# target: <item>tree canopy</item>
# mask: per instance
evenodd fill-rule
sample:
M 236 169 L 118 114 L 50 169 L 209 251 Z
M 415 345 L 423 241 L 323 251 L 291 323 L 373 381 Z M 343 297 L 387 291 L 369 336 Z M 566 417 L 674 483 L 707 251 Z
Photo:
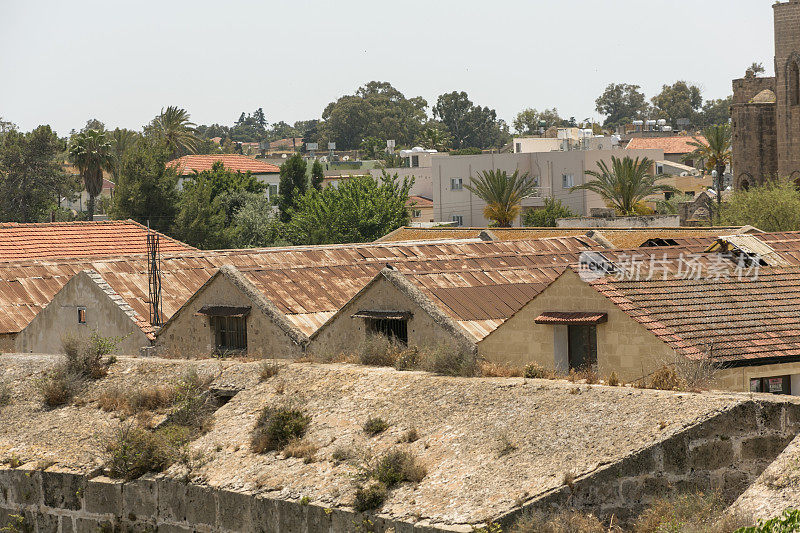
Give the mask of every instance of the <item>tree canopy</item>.
M 444 126 L 451 137 L 453 148 L 460 148 L 473 147 L 482 149 L 503 146 L 509 139 L 508 128 L 504 121 L 498 119 L 496 111 L 487 107 L 481 107 L 473 103 L 469 98 L 466 92 L 453 91 L 439 96 L 433 110 L 434 115 Z
M 578 216 L 571 209 L 563 204 L 560 199 L 549 198 L 545 198 L 543 209 L 530 209 L 526 210 L 523 216 L 523 225 L 530 227 L 557 227 L 557 218 L 568 218 Z
M 700 88 L 694 85 L 690 85 L 685 81 L 678 81 L 671 85 L 663 85 L 661 92 L 652 98 L 652 102 L 654 111 L 658 118 L 662 118 L 666 119 L 672 123 L 676 123 L 680 119 L 686 119 L 693 121 L 697 113 L 701 108 L 703 104 L 702 92 Z
M 528 108 L 518 113 L 513 123 L 516 133 L 523 135 L 533 135 L 539 132 L 540 127 L 547 129 L 554 126 L 560 126 L 564 120 L 559 116 L 558 110 L 555 107 L 551 109 L 544 109 L 540 112 L 533 108 Z M 543 126 L 539 125 L 543 122 Z
M 721 223 L 727 225 L 751 225 L 768 232 L 800 231 L 800 193 L 793 182 L 786 180 L 768 182 L 760 186 L 752 186 L 747 190 L 736 190 L 726 202 L 722 204 Z
M 280 218 L 282 222 L 288 222 L 292 216 L 292 210 L 296 207 L 297 199 L 305 194 L 308 188 L 307 167 L 307 163 L 299 154 L 295 154 L 286 160 L 280 168 L 280 177 L 278 191 L 279 196 L 278 201 L 278 206 L 280 214 Z
M 597 98 L 595 102 L 597 111 L 606 116 L 603 126 L 607 127 L 622 124 L 626 124 L 634 120 L 646 118 L 649 107 L 646 98 L 639 85 L 622 83 L 618 84 L 609 84 L 603 94 Z

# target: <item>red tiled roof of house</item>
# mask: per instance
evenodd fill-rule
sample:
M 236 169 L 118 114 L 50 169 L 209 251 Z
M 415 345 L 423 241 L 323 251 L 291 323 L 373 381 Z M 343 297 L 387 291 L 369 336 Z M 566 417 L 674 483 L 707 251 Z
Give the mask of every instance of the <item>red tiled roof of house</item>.
M 685 136 L 655 137 L 640 137 L 632 138 L 625 149 L 660 149 L 666 154 L 686 154 L 694 151 L 695 147 L 688 144 L 694 141 L 695 137 L 687 135 Z M 706 143 L 705 136 L 698 135 L 696 139 L 701 142 Z
M 421 207 L 419 208 L 432 207 L 434 205 L 432 200 L 426 197 L 420 196 L 409 196 L 408 201 L 407 199 L 406 205 L 410 207 Z
M 620 281 L 608 277 L 589 282 L 592 287 L 678 352 L 691 358 L 709 356 L 712 360 L 726 363 L 793 357 L 800 358 L 800 267 L 767 268 L 762 266 L 757 276 L 724 276 L 719 279 L 683 279 L 674 277 Z
M 111 221 L 39 223 L 0 223 L 0 260 L 50 259 L 55 258 L 113 256 L 147 253 L 146 238 L 147 228 L 132 220 Z M 163 252 L 193 251 L 194 248 L 161 234 L 160 245 Z
M 168 167 L 177 167 L 182 175 L 189 175 L 195 172 L 201 172 L 211 170 L 214 163 L 218 161 L 222 162 L 225 168 L 232 171 L 245 172 L 250 172 L 255 174 L 274 173 L 280 172 L 280 167 L 250 157 L 238 154 L 213 154 L 209 155 L 187 155 L 171 161 L 167 163 Z

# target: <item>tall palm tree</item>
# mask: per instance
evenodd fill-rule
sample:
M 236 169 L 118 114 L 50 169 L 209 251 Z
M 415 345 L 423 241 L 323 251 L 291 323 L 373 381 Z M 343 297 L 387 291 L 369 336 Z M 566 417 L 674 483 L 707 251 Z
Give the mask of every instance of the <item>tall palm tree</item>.
M 511 227 L 520 210 L 522 200 L 534 194 L 538 185 L 527 173 L 520 175 L 518 170 L 509 176 L 506 171 L 495 170 L 480 172 L 477 177 L 473 178 L 471 184 L 464 187 L 486 202 L 483 215 L 488 219 L 494 221 L 494 225 L 498 227 Z
M 612 157 L 611 167 L 604 161 L 598 162 L 599 171 L 589 170 L 584 173 L 596 178 L 586 183 L 572 187 L 569 191 L 582 190 L 589 190 L 595 192 L 616 209 L 618 213 L 624 216 L 634 215 L 638 204 L 647 197 L 661 192 L 680 192 L 675 188 L 669 185 L 657 183 L 660 179 L 650 174 L 653 163 L 649 158 L 633 159 L 628 156 L 622 158 Z
M 732 155 L 731 140 L 731 130 L 729 124 L 720 124 L 706 127 L 702 133 L 705 138 L 705 142 L 695 137 L 688 144 L 694 147 L 694 151 L 684 156 L 684 160 L 693 159 L 703 161 L 707 170 L 716 172 L 717 176 L 714 181 L 717 203 L 717 218 L 719 223 L 721 215 L 722 187 L 725 171 L 730 163 Z
M 122 128 L 117 128 L 110 133 L 110 140 L 112 147 L 112 153 L 113 163 L 110 171 L 114 179 L 115 183 L 118 182 L 123 160 L 125 155 L 133 146 L 136 141 L 138 135 L 136 132 Z
M 153 124 L 157 133 L 163 137 L 174 156 L 182 152 L 196 153 L 199 141 L 195 134 L 195 124 L 190 121 L 190 116 L 187 110 L 174 106 L 170 106 L 165 109 L 154 119 Z
M 87 206 L 88 217 L 91 221 L 94 215 L 96 198 L 102 191 L 104 169 L 110 171 L 113 167 L 113 158 L 111 154 L 112 147 L 104 131 L 89 129 L 77 134 L 72 138 L 69 149 L 69 159 L 77 168 L 83 179 L 85 187 L 89 195 Z

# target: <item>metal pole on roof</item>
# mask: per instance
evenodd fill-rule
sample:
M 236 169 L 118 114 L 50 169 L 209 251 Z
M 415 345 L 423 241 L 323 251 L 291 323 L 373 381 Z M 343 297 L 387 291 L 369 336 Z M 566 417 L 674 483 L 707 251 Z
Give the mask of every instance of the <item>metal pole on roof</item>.
M 147 226 L 147 251 L 149 306 L 149 321 L 152 326 L 162 326 L 161 283 L 160 241 L 160 235 L 150 229 L 150 222 L 148 219 Z

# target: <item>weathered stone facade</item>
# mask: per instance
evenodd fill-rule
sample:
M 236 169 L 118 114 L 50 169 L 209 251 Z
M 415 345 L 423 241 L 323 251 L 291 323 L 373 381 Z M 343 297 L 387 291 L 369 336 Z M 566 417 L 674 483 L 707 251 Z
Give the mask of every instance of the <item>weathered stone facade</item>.
M 758 78 L 750 71 L 745 78 L 733 80 L 734 99 L 731 107 L 732 129 L 732 165 L 735 186 L 742 189 L 776 177 L 795 179 L 800 179 L 800 0 L 774 4 L 775 50 L 775 77 Z

